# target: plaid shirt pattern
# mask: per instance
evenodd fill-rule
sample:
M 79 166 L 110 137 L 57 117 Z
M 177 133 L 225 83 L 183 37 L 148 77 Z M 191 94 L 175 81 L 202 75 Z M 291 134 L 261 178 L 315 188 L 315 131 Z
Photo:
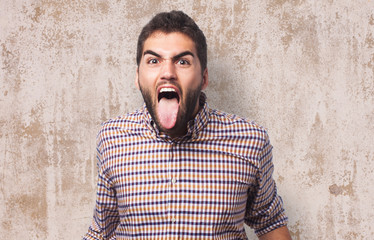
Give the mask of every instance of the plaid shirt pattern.
M 256 234 L 261 235 L 286 224 L 287 218 L 284 212 L 282 200 L 277 194 L 275 182 L 272 178 L 273 169 L 272 158 L 272 147 L 265 129 L 242 118 L 211 109 L 204 103 L 201 111 L 188 125 L 188 133 L 181 138 L 173 139 L 162 133 L 155 127 L 151 117 L 145 106 L 137 111 L 104 123 L 98 136 L 97 153 L 99 173 L 98 180 L 97 198 L 93 221 L 84 239 L 247 239 L 244 228 L 244 223 L 255 229 Z

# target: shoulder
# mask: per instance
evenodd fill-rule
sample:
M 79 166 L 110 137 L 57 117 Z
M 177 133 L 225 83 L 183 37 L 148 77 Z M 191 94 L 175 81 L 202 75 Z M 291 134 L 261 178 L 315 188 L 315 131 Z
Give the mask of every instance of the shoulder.
M 128 135 L 134 135 L 141 134 L 147 130 L 147 128 L 144 119 L 144 109 L 138 109 L 138 110 L 119 116 L 115 118 L 110 119 L 101 124 L 101 127 L 97 136 L 99 143 L 107 140 L 114 139 L 121 137 L 122 138 Z
M 105 131 L 106 130 L 115 128 L 116 129 L 130 129 L 134 127 L 138 127 L 138 126 L 143 124 L 143 111 L 142 109 L 138 109 L 138 110 L 113 118 L 106 121 L 101 125 L 101 131 Z
M 241 117 L 237 115 L 224 112 L 219 110 L 211 109 L 210 111 L 208 124 L 203 135 L 207 141 L 212 141 L 216 147 L 226 153 L 244 160 L 259 168 L 261 164 L 260 160 L 264 150 L 270 145 L 269 137 L 265 128 L 254 121 Z
M 255 137 L 265 141 L 268 137 L 267 130 L 261 125 L 252 120 L 233 114 L 228 113 L 218 110 L 214 109 L 210 109 L 210 118 L 209 122 L 210 124 L 210 128 L 215 129 L 219 132 L 227 133 L 234 137 L 249 138 L 247 137 L 251 138 Z

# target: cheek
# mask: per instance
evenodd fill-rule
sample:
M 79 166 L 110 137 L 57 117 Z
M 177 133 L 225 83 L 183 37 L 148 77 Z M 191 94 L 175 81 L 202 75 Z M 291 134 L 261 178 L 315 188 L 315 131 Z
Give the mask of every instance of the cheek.
M 201 87 L 201 83 L 198 81 L 194 81 L 189 84 L 184 85 L 183 94 L 184 100 L 186 100 L 186 98 L 190 98 L 195 95 L 202 91 Z
M 138 79 L 140 84 L 144 86 L 150 87 L 150 86 L 154 85 L 157 79 L 157 73 L 153 71 L 140 71 L 139 74 Z
M 191 89 L 195 89 L 201 86 L 203 80 L 201 75 L 200 73 L 198 74 L 192 74 L 189 76 L 186 86 L 187 84 L 187 88 Z
M 201 73 L 193 70 L 185 70 L 187 71 L 182 70 L 178 72 L 178 76 L 181 83 L 182 82 L 186 85 L 192 87 L 190 86 L 194 86 L 199 85 L 202 79 L 202 77 Z

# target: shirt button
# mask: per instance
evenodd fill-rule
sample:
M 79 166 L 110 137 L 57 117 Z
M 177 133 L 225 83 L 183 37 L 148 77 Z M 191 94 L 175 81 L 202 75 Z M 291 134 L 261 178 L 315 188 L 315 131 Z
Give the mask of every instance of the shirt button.
M 171 181 L 172 184 L 176 184 L 177 180 L 174 178 L 172 178 Z
M 176 221 L 176 218 L 172 218 L 171 221 L 173 223 L 177 222 Z

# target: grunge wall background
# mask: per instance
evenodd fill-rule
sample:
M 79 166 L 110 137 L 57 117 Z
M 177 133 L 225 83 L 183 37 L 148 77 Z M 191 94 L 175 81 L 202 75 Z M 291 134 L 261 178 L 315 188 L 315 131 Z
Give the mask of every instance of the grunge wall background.
M 4 239 L 79 239 L 86 231 L 91 221 L 96 185 L 95 138 L 101 122 L 142 106 L 142 99 L 134 85 L 136 40 L 141 28 L 156 12 L 180 8 L 194 18 L 206 34 L 209 49 L 208 64 L 210 79 L 207 95 L 210 105 L 254 120 L 268 128 L 274 149 L 275 175 L 290 221 L 289 227 L 294 239 L 316 240 L 321 239 L 370 239 L 374 234 L 374 46 L 374 0 L 295 0 L 235 1 L 231 0 L 185 1 L 134 1 L 38 0 L 22 1 L 0 0 L 0 225 L 0 235 Z

